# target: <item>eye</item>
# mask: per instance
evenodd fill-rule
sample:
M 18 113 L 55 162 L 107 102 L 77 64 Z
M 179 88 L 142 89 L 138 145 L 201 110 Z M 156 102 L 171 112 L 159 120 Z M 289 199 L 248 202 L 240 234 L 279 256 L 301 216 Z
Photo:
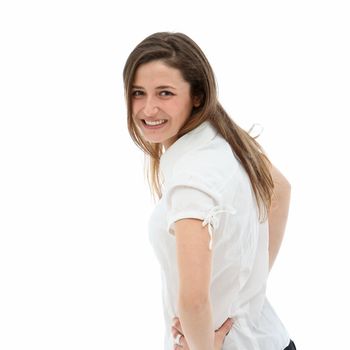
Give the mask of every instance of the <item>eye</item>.
M 160 92 L 160 96 L 165 96 L 165 97 L 169 96 L 173 96 L 175 95 L 171 92 L 166 90 L 164 90 Z
M 132 96 L 135 97 L 143 96 L 144 94 L 145 93 L 141 90 L 136 90 L 132 91 Z

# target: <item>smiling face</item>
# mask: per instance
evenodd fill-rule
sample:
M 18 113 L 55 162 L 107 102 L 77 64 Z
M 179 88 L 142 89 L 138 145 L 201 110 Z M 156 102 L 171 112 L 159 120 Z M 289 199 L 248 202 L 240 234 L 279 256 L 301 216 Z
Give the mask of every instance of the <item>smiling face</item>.
M 178 132 L 191 114 L 193 107 L 197 107 L 199 103 L 198 99 L 191 96 L 191 91 L 190 84 L 184 80 L 179 70 L 168 66 L 159 60 L 140 65 L 136 72 L 132 90 L 132 117 L 136 125 L 146 140 L 152 143 L 162 143 L 166 150 L 170 145 L 176 141 Z

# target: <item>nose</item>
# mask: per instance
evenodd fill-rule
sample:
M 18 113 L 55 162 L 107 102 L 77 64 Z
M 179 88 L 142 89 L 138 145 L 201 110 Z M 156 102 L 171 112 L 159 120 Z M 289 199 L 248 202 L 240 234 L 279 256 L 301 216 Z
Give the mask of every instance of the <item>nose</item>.
M 144 108 L 143 110 L 145 115 L 148 116 L 154 116 L 158 113 L 159 109 L 154 98 L 152 97 L 148 97 L 145 102 Z

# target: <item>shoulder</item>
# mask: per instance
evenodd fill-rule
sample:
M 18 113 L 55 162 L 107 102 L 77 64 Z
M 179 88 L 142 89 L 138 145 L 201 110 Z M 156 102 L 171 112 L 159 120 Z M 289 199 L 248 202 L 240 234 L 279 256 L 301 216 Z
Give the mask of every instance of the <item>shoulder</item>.
M 240 164 L 233 152 L 230 145 L 222 136 L 218 134 L 209 142 L 187 152 L 178 160 L 174 166 L 173 181 L 180 179 L 199 183 L 207 187 L 218 189 L 221 187 L 240 170 Z

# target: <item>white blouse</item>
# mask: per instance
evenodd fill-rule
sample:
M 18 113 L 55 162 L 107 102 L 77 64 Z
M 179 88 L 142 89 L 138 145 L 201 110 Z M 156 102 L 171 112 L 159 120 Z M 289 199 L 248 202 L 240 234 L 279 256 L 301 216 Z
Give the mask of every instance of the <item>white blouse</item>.
M 225 339 L 223 350 L 281 350 L 288 346 L 290 339 L 286 330 L 266 298 L 266 283 L 269 271 L 268 250 L 268 222 L 259 223 L 257 206 L 249 179 L 244 169 L 234 155 L 229 144 L 215 129 L 208 120 L 180 138 L 167 149 L 161 157 L 160 168 L 163 179 L 162 186 L 163 195 L 155 207 L 149 221 L 149 238 L 161 266 L 162 289 L 165 325 L 164 350 L 172 350 L 174 340 L 171 333 L 172 318 L 177 316 L 178 277 L 175 239 L 173 223 L 182 218 L 196 218 L 202 220 L 202 226 L 208 225 L 210 244 L 208 248 L 213 251 L 211 286 L 210 292 L 213 314 L 214 329 L 218 329 L 228 317 L 233 317 L 234 325 Z

